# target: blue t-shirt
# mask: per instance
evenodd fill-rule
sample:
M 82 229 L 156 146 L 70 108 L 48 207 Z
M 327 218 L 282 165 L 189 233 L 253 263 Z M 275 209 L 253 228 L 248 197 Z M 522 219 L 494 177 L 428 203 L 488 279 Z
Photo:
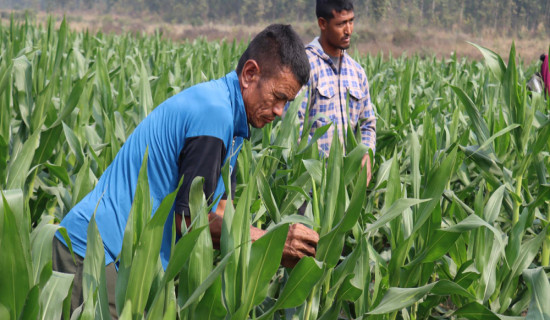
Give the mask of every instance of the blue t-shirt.
M 106 265 L 115 261 L 121 250 L 124 232 L 134 196 L 139 172 L 146 149 L 148 146 L 148 178 L 154 213 L 164 198 L 176 189 L 179 181 L 181 166 L 201 166 L 203 163 L 181 163 L 181 156 L 187 142 L 202 136 L 220 142 L 219 147 L 225 157 L 224 161 L 230 158 L 233 167 L 244 138 L 250 136 L 245 109 L 236 72 L 234 71 L 222 78 L 193 86 L 168 99 L 157 107 L 138 125 L 100 178 L 95 188 L 76 205 L 62 220 L 61 225 L 67 229 L 75 253 L 84 258 L 86 252 L 87 230 L 90 220 L 95 210 L 97 225 L 104 244 Z M 164 229 L 161 257 L 162 265 L 166 268 L 170 255 L 173 213 L 171 212 Z M 225 191 L 224 185 L 220 175 L 214 195 L 214 200 Z M 66 244 L 61 235 L 57 233 L 57 238 Z

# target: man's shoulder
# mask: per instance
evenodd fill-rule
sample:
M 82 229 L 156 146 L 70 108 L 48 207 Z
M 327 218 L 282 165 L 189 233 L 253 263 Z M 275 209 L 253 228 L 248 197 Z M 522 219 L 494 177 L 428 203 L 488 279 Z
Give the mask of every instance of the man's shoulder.
M 196 84 L 182 91 L 166 102 L 169 102 L 179 104 L 183 103 L 203 109 L 210 106 L 229 106 L 230 100 L 230 96 L 228 88 L 220 79 Z
M 314 46 L 306 46 L 306 52 L 310 66 L 312 75 L 318 74 L 323 70 L 327 69 L 331 67 L 328 61 L 327 62 L 328 57 L 318 48 Z
M 309 61 L 323 60 L 323 54 L 324 54 L 320 49 L 315 46 L 310 44 L 311 45 L 306 46 L 305 50 L 308 57 Z

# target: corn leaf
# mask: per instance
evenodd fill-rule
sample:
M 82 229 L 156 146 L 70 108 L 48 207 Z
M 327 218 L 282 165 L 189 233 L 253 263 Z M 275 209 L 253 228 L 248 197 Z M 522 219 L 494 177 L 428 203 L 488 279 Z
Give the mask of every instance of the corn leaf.
M 2 192 L 3 208 L 3 227 L 1 239 L 2 247 L 0 251 L 0 270 L 3 270 L 0 279 L 0 304 L 5 306 L 9 312 L 10 318 L 15 319 L 20 315 L 28 292 L 31 288 L 31 280 L 27 266 L 28 264 L 24 253 L 31 249 L 24 245 L 23 237 L 16 223 L 15 213 L 9 207 L 6 199 Z
M 249 266 L 246 284 L 244 292 L 243 303 L 234 316 L 237 319 L 245 319 L 252 307 L 258 304 L 264 299 L 267 294 L 266 289 L 271 279 L 277 270 L 281 260 L 282 254 L 288 231 L 288 224 L 282 224 L 268 232 L 252 244 L 250 254 Z
M 146 305 L 153 280 L 156 273 L 157 269 L 163 233 L 164 225 L 169 214 L 175 199 L 177 190 L 165 197 L 150 220 L 147 223 L 142 233 L 137 245 L 130 272 L 126 294 L 126 300 L 132 300 L 132 315 L 142 314 Z
M 40 299 L 41 319 L 61 319 L 63 302 L 69 294 L 73 282 L 74 274 L 67 274 L 54 271 L 52 275 L 40 293 Z
M 105 250 L 96 222 L 94 213 L 88 225 L 86 254 L 84 258 L 82 281 L 82 287 L 85 304 L 84 312 L 91 312 L 86 308 L 93 308 L 96 319 L 110 319 L 105 272 Z
M 484 57 L 487 64 L 489 68 L 498 80 L 500 81 L 506 71 L 506 66 L 504 62 L 500 56 L 496 53 L 491 50 L 473 43 L 471 42 L 467 42 L 477 48 L 481 52 Z
M 7 178 L 7 183 L 6 185 L 7 189 L 24 189 L 26 179 L 30 170 L 30 168 L 35 152 L 39 145 L 40 130 L 39 132 L 38 130 L 33 133 L 23 145 L 22 149 L 16 155 L 12 155 L 11 160 L 9 163 Z
M 232 252 L 224 257 L 205 279 L 195 290 L 189 297 L 181 308 L 180 311 L 189 307 L 190 305 L 195 303 L 199 298 L 202 295 L 215 283 L 218 281 L 221 274 L 230 260 Z M 212 296 L 207 299 L 214 299 Z M 209 292 L 213 295 L 215 293 Z M 212 308 L 211 311 L 215 311 Z
M 221 278 L 222 277 L 218 276 L 212 285 L 205 292 L 203 297 L 197 307 L 195 317 L 206 320 L 219 320 L 224 319 L 227 313 L 222 302 L 221 291 L 222 293 L 222 283 Z
M 538 268 L 536 269 L 527 269 L 523 271 L 523 275 L 526 279 L 527 284 L 531 293 L 531 300 L 526 317 L 526 319 L 550 319 L 550 304 L 547 302 L 550 301 L 550 285 L 548 277 L 542 268 Z
M 26 320 L 36 319 L 39 318 L 40 312 L 40 304 L 39 300 L 40 296 L 40 288 L 38 284 L 33 286 L 29 292 L 25 301 L 22 312 L 19 319 Z M 8 319 L 10 314 L 2 315 L 0 310 L 0 317 Z M 60 305 L 55 307 L 59 309 Z
M 335 266 L 340 256 L 344 242 L 345 237 L 345 233 L 349 231 L 354 226 L 358 219 L 361 212 L 361 208 L 364 200 L 364 195 L 366 191 L 366 170 L 360 172 L 350 203 L 342 220 L 329 232 L 325 235 L 321 237 L 318 244 L 316 256 L 317 260 L 322 261 L 330 268 Z
M 323 271 L 322 265 L 313 258 L 304 256 L 292 270 L 283 290 L 278 298 L 276 303 L 258 319 L 265 319 L 271 316 L 276 310 L 285 309 L 296 307 L 303 303 L 308 296 L 315 285 L 321 278 Z

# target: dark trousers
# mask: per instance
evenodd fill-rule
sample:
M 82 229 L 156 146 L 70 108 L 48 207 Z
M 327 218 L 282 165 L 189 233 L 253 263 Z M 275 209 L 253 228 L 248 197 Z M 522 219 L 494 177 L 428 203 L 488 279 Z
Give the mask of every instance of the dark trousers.
M 82 284 L 83 272 L 83 258 L 76 254 L 75 255 L 76 265 L 69 250 L 61 241 L 54 236 L 52 248 L 52 266 L 53 270 L 64 273 L 74 274 L 73 286 L 71 300 L 71 313 L 83 304 L 83 288 Z M 117 272 L 113 262 L 105 267 L 105 268 L 109 307 L 111 316 L 115 319 L 118 318 L 116 310 L 115 299 L 115 289 L 117 276 Z

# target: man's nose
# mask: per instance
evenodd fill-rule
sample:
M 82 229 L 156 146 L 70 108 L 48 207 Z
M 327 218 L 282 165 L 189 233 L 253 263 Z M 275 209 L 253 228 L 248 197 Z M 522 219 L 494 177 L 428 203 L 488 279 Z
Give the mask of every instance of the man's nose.
M 274 106 L 273 111 L 273 113 L 278 116 L 281 117 L 283 113 L 284 109 L 285 103 L 278 103 Z
M 350 35 L 351 33 L 351 25 L 350 23 L 346 23 L 344 28 L 344 32 L 346 35 Z

